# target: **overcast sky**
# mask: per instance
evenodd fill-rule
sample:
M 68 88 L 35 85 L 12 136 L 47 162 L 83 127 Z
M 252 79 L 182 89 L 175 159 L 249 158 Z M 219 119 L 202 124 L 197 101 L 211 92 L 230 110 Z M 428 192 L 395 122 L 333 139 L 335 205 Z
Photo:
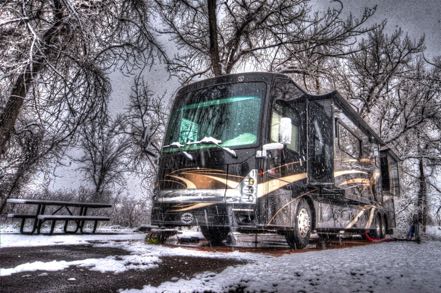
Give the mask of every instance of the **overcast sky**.
M 410 37 L 414 39 L 419 39 L 424 33 L 426 42 L 427 49 L 425 53 L 427 57 L 441 56 L 441 0 L 341 0 L 344 6 L 345 13 L 352 13 L 355 17 L 359 17 L 365 7 L 373 7 L 377 4 L 377 9 L 375 14 L 371 19 L 370 24 L 378 23 L 384 20 L 388 22 L 387 27 L 391 32 L 400 26 L 404 32 L 408 32 Z M 161 94 L 165 91 L 169 94 L 173 94 L 179 86 L 178 82 L 174 79 L 170 80 L 163 65 L 159 65 L 152 68 L 153 72 L 149 72 L 145 75 L 148 79 L 152 90 Z M 127 96 L 127 91 L 129 91 L 132 78 L 115 74 L 112 79 L 113 88 L 111 108 L 113 113 L 123 111 L 126 106 L 126 100 L 122 98 Z M 311 0 L 313 8 L 317 10 L 324 10 L 331 5 L 337 5 L 331 0 Z M 166 37 L 164 37 L 163 42 L 164 46 L 167 46 Z M 174 48 L 166 48 L 171 52 Z M 167 44 L 171 47 L 171 42 Z
M 375 22 L 380 22 L 387 19 L 388 27 L 392 32 L 395 28 L 401 27 L 403 31 L 408 32 L 411 37 L 416 39 L 425 33 L 427 50 L 426 55 L 432 56 L 441 56 L 441 0 L 341 0 L 344 5 L 344 11 L 351 12 L 355 16 L 359 16 L 364 7 L 372 7 L 377 5 L 377 11 L 371 20 Z M 317 4 L 317 8 L 326 7 L 333 4 L 331 0 L 314 0 Z
M 400 27 L 412 37 L 416 39 L 425 33 L 427 50 L 425 55 L 432 57 L 441 55 L 441 0 L 341 0 L 344 5 L 344 9 L 347 13 L 351 12 L 355 16 L 360 16 L 364 7 L 372 7 L 377 5 L 377 10 L 375 14 L 371 19 L 372 23 L 379 22 L 385 19 L 388 21 L 388 29 L 392 32 L 395 28 Z M 112 75 L 112 90 L 110 108 L 113 113 L 123 112 L 126 107 L 128 94 L 132 80 L 132 77 L 126 77 L 116 73 Z M 168 94 L 173 94 L 177 89 L 179 85 L 176 80 L 169 80 L 168 74 L 166 73 L 163 65 L 157 65 L 152 68 L 153 72 L 145 74 L 153 91 L 161 94 L 167 91 Z M 59 167 L 55 174 L 62 177 L 56 180 L 52 187 L 56 189 L 68 186 L 74 188 L 80 184 L 80 177 L 78 173 L 72 176 L 72 172 L 77 166 L 71 166 L 67 168 Z M 331 0 L 313 0 L 312 4 L 318 10 L 326 9 L 330 5 L 334 5 Z M 137 187 L 137 183 L 129 184 L 131 187 L 130 194 L 136 193 Z

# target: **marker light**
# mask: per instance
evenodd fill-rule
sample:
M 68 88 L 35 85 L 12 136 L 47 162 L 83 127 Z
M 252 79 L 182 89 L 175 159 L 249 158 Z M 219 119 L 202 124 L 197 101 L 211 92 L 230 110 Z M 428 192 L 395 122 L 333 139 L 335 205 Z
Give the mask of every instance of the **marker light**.
M 257 176 L 258 172 L 255 168 L 242 180 L 241 185 L 241 193 L 240 202 L 245 203 L 255 203 L 255 201 L 257 197 Z

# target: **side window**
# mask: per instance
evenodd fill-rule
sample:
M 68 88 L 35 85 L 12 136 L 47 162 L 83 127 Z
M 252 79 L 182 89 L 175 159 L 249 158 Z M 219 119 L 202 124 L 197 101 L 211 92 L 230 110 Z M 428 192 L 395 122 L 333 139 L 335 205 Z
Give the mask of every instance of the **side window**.
M 389 192 L 391 195 L 398 196 L 400 195 L 399 175 L 398 166 L 398 162 L 390 155 L 385 151 L 381 153 L 381 169 L 382 185 L 383 191 Z
M 391 189 L 391 193 L 396 196 L 400 196 L 399 174 L 398 169 L 398 162 L 396 161 L 391 157 L 390 158 L 390 173 Z
M 300 116 L 298 112 L 295 108 L 290 106 L 288 103 L 281 101 L 276 101 L 273 105 L 271 116 L 271 120 L 270 139 L 271 142 L 278 142 L 280 133 L 280 121 L 282 117 L 286 117 L 291 119 L 292 124 L 292 128 L 291 137 L 292 137 L 291 144 L 287 145 L 288 149 L 296 152 L 300 152 L 300 138 L 299 134 L 300 120 Z
M 321 126 L 320 128 L 318 120 L 313 120 L 314 134 L 313 139 L 314 139 L 313 143 L 314 147 L 314 151 L 315 159 L 317 160 L 322 156 L 324 155 L 324 150 L 325 146 L 324 135 L 323 137 Z
M 359 159 L 361 155 L 361 140 L 356 136 L 347 128 L 343 124 L 339 122 L 338 124 L 337 122 L 338 137 L 338 141 L 339 149 L 351 157 L 357 159 Z

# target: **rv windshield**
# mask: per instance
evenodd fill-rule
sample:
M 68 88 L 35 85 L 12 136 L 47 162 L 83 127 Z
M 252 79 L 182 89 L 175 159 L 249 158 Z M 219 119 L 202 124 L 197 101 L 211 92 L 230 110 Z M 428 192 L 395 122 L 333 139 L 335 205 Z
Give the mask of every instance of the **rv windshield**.
M 259 125 L 262 101 L 265 94 L 265 84 L 261 82 L 259 83 L 243 83 L 216 85 L 211 87 L 188 93 L 184 96 L 178 97 L 169 123 L 166 137 L 164 143 L 163 151 L 168 152 L 206 148 L 220 147 L 235 147 L 256 144 L 259 133 Z M 208 143 L 204 143 L 208 138 L 216 140 L 218 144 Z

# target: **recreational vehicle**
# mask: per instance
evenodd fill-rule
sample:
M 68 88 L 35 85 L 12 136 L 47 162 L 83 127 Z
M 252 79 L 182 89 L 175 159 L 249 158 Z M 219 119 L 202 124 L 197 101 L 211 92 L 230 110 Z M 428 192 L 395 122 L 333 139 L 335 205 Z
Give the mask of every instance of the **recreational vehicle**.
M 288 77 L 282 74 L 266 73 L 247 73 L 222 76 L 194 83 L 180 89 L 175 99 L 159 159 L 159 168 L 154 193 L 152 217 L 152 224 L 164 228 L 179 226 L 199 226 L 204 236 L 213 244 L 223 242 L 231 230 L 245 233 L 274 232 L 284 235 L 290 247 L 303 248 L 308 244 L 311 233 L 316 233 L 320 236 L 339 233 L 368 234 L 373 237 L 381 238 L 392 231 L 395 225 L 394 210 L 394 197 L 399 196 L 399 184 L 397 158 L 392 151 L 386 149 L 381 139 L 338 92 L 317 96 L 307 94 Z

